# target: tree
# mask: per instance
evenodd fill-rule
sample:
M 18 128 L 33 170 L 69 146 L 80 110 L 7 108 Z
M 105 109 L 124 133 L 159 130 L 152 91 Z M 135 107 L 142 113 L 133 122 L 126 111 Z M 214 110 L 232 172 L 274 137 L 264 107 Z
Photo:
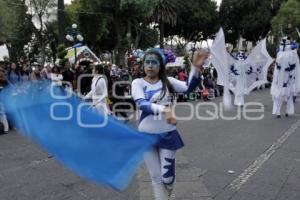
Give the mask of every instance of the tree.
M 171 36 L 176 35 L 183 38 L 189 42 L 198 42 L 202 40 L 206 40 L 210 38 L 215 34 L 219 27 L 218 20 L 218 15 L 216 2 L 209 0 L 204 0 L 200 1 L 196 0 L 186 0 L 184 9 L 181 9 L 178 13 L 178 17 L 176 25 L 172 27 L 172 26 L 166 24 L 166 29 L 165 36 Z
M 221 24 L 225 30 L 226 38 L 231 44 L 236 44 L 238 39 L 242 37 L 249 41 L 255 42 L 264 37 L 268 34 L 271 29 L 271 21 L 278 11 L 282 2 L 286 0 L 223 0 L 220 7 L 220 20 Z
M 249 8 L 254 12 L 250 13 L 243 17 L 242 24 L 242 37 L 249 41 L 255 42 L 267 36 L 267 35 L 271 30 L 271 21 L 275 14 L 278 12 L 280 5 L 283 1 L 265 0 L 263 1 L 259 1 L 244 7 Z
M 283 3 L 277 15 L 272 21 L 272 26 L 273 32 L 275 36 L 280 37 L 283 32 L 285 32 L 285 34 L 291 34 L 293 38 L 297 38 L 299 42 L 300 39 L 296 31 L 296 27 L 300 28 L 300 9 L 299 11 L 300 5 L 300 0 L 288 0 L 287 2 Z
M 28 0 L 28 3 L 29 13 L 27 16 L 29 20 L 30 18 L 31 24 L 31 26 L 33 30 L 37 40 L 40 46 L 40 55 L 41 59 L 40 60 L 40 64 L 43 66 L 46 60 L 47 35 L 47 25 L 50 21 L 49 22 L 49 18 L 53 17 L 51 11 L 56 7 L 56 3 L 55 0 Z
M 58 35 L 58 39 L 59 43 L 64 43 L 66 34 L 65 29 L 65 11 L 64 0 L 58 0 L 57 7 L 57 14 L 58 18 L 57 20 L 59 33 Z
M 0 39 L 1 41 L 5 41 L 8 39 L 6 38 L 12 37 L 14 29 L 17 27 L 17 13 L 12 10 L 4 0 L 0 0 L 0 11 L 1 15 L 0 20 L 0 28 L 1 26 Z
M 149 27 L 148 25 L 142 24 L 144 25 L 134 27 L 135 31 L 135 32 L 133 35 L 134 39 L 135 37 L 134 48 L 137 49 L 146 49 L 150 47 L 154 47 L 157 43 L 159 36 L 157 30 L 154 29 Z
M 22 57 L 25 57 L 23 50 L 24 46 L 29 42 L 32 36 L 32 30 L 30 26 L 30 21 L 26 17 L 27 8 L 25 4 L 25 0 L 19 1 L 21 0 L 0 0 L 0 11 L 1 15 L 0 20 L 0 25 L 1 29 L 0 34 L 0 41 L 6 42 L 8 44 L 8 48 L 10 56 L 10 60 L 15 61 L 15 62 Z
M 112 27 L 110 23 L 111 20 L 108 15 L 102 12 L 98 5 L 93 5 L 94 2 L 81 0 L 74 0 L 71 5 L 66 6 L 66 27 L 71 27 L 72 23 L 77 23 L 80 33 L 83 35 L 85 43 L 97 54 L 101 52 L 101 49 L 112 50 L 114 46 L 113 40 Z
M 122 2 L 121 0 L 122 15 L 126 17 L 126 21 L 123 22 L 126 24 L 126 31 L 127 45 L 130 47 L 132 44 L 134 48 L 138 48 L 141 41 L 144 42 L 144 41 L 140 39 L 144 36 L 152 41 L 149 43 L 152 43 L 156 35 L 156 32 L 148 26 L 150 22 L 149 19 L 150 18 L 153 11 L 153 2 L 148 0 L 123 0 Z M 154 34 L 153 37 L 147 37 L 148 36 L 152 34 Z M 145 41 L 145 43 L 149 42 Z M 156 39 L 155 44 L 157 41 Z M 148 34 L 146 33 L 149 32 Z
M 241 25 L 240 22 L 241 18 L 242 18 L 244 13 L 240 9 L 239 1 L 235 0 L 223 0 L 220 6 L 219 15 L 220 23 L 224 30 L 226 36 L 226 40 L 231 43 L 235 45 L 240 36 Z
M 156 4 L 155 5 L 152 16 L 151 18 L 159 25 L 160 37 L 160 41 L 159 43 L 161 48 L 163 48 L 164 44 L 165 23 L 166 24 L 173 26 L 172 27 L 176 25 L 177 21 L 177 17 L 179 10 L 184 4 L 185 3 L 181 0 L 175 0 L 171 1 L 167 0 L 158 0 Z
M 45 26 L 47 31 L 45 33 L 45 43 L 47 44 L 46 49 L 48 49 L 49 52 L 47 56 L 49 56 L 48 57 L 49 62 L 55 62 L 57 57 L 57 49 L 59 42 L 59 35 L 58 22 L 56 21 L 52 21 L 54 22 L 49 22 L 45 24 Z
M 80 31 L 83 35 L 87 44 L 91 47 L 91 49 L 97 53 L 99 53 L 103 50 L 114 52 L 114 55 L 116 64 L 124 64 L 126 60 L 124 60 L 126 51 L 134 44 L 134 46 L 141 44 L 141 38 L 145 36 L 143 32 L 149 28 L 148 25 L 150 22 L 147 17 L 150 15 L 151 7 L 151 0 L 91 0 L 87 1 L 81 0 L 76 0 L 66 9 L 68 14 L 67 21 L 78 22 Z
M 57 56 L 60 60 L 59 61 L 60 66 L 64 66 L 65 64 L 68 60 L 69 59 L 65 58 L 67 54 L 68 53 L 64 44 L 60 44 L 57 49 Z

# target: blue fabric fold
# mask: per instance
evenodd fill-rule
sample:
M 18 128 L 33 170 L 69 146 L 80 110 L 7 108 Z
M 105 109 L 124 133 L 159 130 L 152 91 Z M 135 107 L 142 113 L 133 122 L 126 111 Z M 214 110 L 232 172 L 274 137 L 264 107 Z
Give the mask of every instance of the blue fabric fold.
M 51 96 L 51 82 L 42 81 L 40 82 L 30 82 L 17 87 L 9 86 L 4 89 L 1 93 L 1 101 L 10 120 L 21 133 L 37 142 L 66 167 L 70 169 L 78 175 L 91 181 L 100 184 L 111 187 L 120 191 L 126 189 L 136 172 L 145 152 L 158 142 L 159 138 L 155 135 L 140 133 L 132 129 L 112 118 L 108 117 L 106 126 L 100 127 L 87 127 L 87 125 L 96 125 L 105 121 L 105 116 L 99 113 L 83 102 L 74 94 L 69 95 L 63 88 L 54 86 L 52 90 L 56 97 Z M 80 125 L 79 121 L 85 125 Z

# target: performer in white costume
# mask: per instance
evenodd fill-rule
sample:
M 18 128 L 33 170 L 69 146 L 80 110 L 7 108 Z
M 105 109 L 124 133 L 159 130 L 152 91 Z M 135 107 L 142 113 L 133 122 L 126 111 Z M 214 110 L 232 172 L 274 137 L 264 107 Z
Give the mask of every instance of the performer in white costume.
M 224 99 L 223 99 L 225 107 L 230 107 L 231 99 L 227 91 L 230 90 L 234 93 L 235 97 L 234 104 L 238 106 L 244 106 L 244 96 L 249 94 L 252 90 L 265 84 L 268 83 L 267 78 L 268 69 L 273 61 L 266 49 L 266 39 L 260 41 L 257 45 L 251 52 L 248 57 L 240 53 L 235 60 L 226 50 L 224 31 L 223 33 L 222 27 L 217 35 L 215 40 L 211 48 L 212 58 L 212 62 L 218 73 L 218 84 L 224 86 Z
M 97 110 L 105 114 L 111 114 L 108 103 L 107 104 L 108 93 L 107 82 L 106 78 L 104 74 L 104 70 L 103 66 L 99 65 L 96 65 L 93 70 L 93 74 L 94 76 L 92 80 L 91 89 L 91 90 L 85 97 L 85 99 L 92 99 L 93 103 Z
M 55 65 L 52 69 L 52 72 L 50 76 L 52 83 L 53 86 L 62 86 L 63 77 L 61 73 L 60 72 L 59 68 L 56 66 Z
M 157 49 L 151 49 L 146 52 L 143 60 L 144 76 L 143 78 L 135 79 L 132 84 L 132 96 L 141 112 L 140 118 L 140 122 L 138 127 L 139 131 L 152 134 L 159 134 L 160 138 L 161 138 L 159 144 L 152 149 L 145 157 L 144 159 L 151 177 L 155 198 L 157 200 L 166 200 L 170 198 L 175 180 L 175 155 L 176 151 L 184 146 L 183 142 L 176 128 L 176 119 L 172 112 L 171 108 L 172 100 L 171 93 L 177 92 L 179 93 L 190 92 L 200 83 L 200 74 L 199 69 L 202 68 L 204 62 L 208 56 L 207 54 L 202 54 L 198 56 L 197 63 L 197 68 L 193 67 L 188 83 L 180 81 L 174 78 L 166 76 L 166 59 L 161 51 Z
M 276 65 L 274 71 L 273 80 L 271 90 L 271 94 L 273 98 L 273 114 L 280 118 L 281 114 L 281 106 L 285 101 L 287 105 L 286 112 L 286 116 L 293 115 L 295 111 L 294 110 L 294 104 L 293 99 L 300 91 L 300 69 L 299 58 L 296 51 L 293 48 L 290 37 L 282 38 L 278 54 L 277 53 Z
M 242 106 L 245 104 L 244 97 L 247 93 L 247 79 L 245 69 L 245 63 L 242 61 L 245 61 L 247 57 L 246 56 L 244 52 L 239 52 L 236 57 L 236 61 L 234 66 L 233 64 L 231 67 L 231 71 L 230 75 L 234 77 L 233 79 L 236 79 L 235 82 L 236 83 L 234 87 L 235 89 L 235 94 L 234 105 L 238 106 Z M 234 68 L 236 64 L 236 70 L 235 72 Z

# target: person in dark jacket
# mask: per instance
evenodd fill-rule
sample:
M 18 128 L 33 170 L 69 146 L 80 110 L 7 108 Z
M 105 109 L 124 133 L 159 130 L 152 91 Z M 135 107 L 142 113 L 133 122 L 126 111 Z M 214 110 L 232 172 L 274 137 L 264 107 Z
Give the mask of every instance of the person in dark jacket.
M 72 88 L 74 83 L 75 76 L 75 72 L 71 69 L 71 66 L 69 62 L 66 62 L 64 67 L 64 71 L 62 72 L 64 85 L 65 86 L 70 85 L 68 86 Z M 67 81 L 70 84 L 66 84 Z

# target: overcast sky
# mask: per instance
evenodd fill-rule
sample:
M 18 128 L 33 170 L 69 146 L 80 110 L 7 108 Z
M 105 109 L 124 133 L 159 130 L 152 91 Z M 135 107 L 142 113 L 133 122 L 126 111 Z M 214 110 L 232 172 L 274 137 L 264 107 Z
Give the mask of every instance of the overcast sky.
M 65 0 L 66 5 L 67 4 L 71 4 L 69 3 L 73 0 Z M 219 6 L 222 0 L 214 0 L 217 1 L 217 2 Z

